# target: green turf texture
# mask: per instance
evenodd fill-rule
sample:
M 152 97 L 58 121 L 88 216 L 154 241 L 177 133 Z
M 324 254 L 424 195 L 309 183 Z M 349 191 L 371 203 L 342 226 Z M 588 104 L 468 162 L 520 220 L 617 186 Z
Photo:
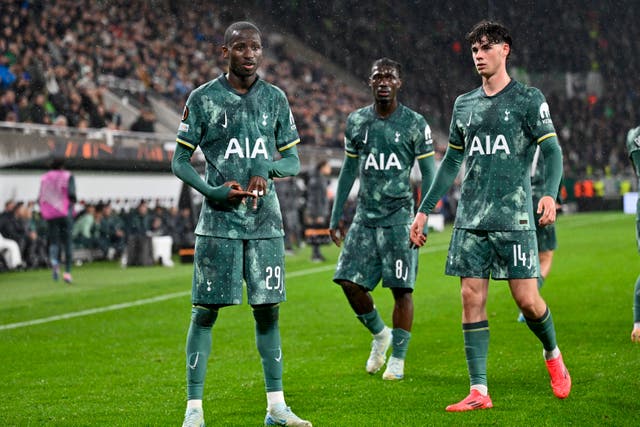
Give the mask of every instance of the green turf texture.
M 327 263 L 312 264 L 308 247 L 287 258 L 287 302 L 282 305 L 280 325 L 283 342 L 285 397 L 294 411 L 317 426 L 392 426 L 467 425 L 534 426 L 637 425 L 640 410 L 639 377 L 640 346 L 631 342 L 633 286 L 640 270 L 634 234 L 634 216 L 615 213 L 562 215 L 558 221 L 558 249 L 551 274 L 541 291 L 554 316 L 559 344 L 573 379 L 572 393 L 565 401 L 553 397 L 542 358 L 542 347 L 525 325 L 516 322 L 517 311 L 504 282 L 491 282 L 488 305 L 491 338 L 488 367 L 489 388 L 495 408 L 467 413 L 445 413 L 444 407 L 461 399 L 469 392 L 461 331 L 458 278 L 443 275 L 450 230 L 430 234 L 427 246 L 421 250 L 419 275 L 415 293 L 415 319 L 403 382 L 388 382 L 365 372 L 371 337 L 352 313 L 339 287 L 331 282 L 338 248 L 324 246 Z M 185 373 L 184 346 L 190 313 L 191 266 L 122 268 L 116 263 L 98 262 L 74 268 L 74 285 L 53 282 L 47 270 L 0 274 L 0 426 L 176 426 L 181 424 L 185 407 Z M 266 405 L 260 362 L 255 345 L 253 319 L 247 304 L 223 309 L 215 326 L 204 401 L 207 426 L 262 426 Z M 373 294 L 377 307 L 389 325 L 393 301 L 389 290 L 378 288 Z M 10 326 L 44 318 L 43 323 L 14 327 Z M 141 304 L 125 308 L 117 305 L 136 301 Z

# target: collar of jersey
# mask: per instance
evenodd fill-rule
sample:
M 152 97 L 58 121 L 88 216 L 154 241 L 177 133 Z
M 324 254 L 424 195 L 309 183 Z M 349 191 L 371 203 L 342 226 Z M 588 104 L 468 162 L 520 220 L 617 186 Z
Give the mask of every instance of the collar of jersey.
M 256 79 L 253 83 L 249 88 L 246 93 L 240 93 L 235 90 L 229 83 L 224 73 L 222 73 L 220 77 L 221 84 L 228 90 L 230 91 L 236 95 L 242 97 L 249 95 L 253 90 L 256 87 L 257 83 L 261 80 L 259 75 L 256 74 Z
M 494 98 L 498 97 L 507 92 L 517 83 L 515 79 L 512 78 L 510 82 L 499 92 L 494 95 L 489 96 L 485 93 L 483 89 L 481 85 L 480 89 L 479 87 L 481 95 L 486 98 Z

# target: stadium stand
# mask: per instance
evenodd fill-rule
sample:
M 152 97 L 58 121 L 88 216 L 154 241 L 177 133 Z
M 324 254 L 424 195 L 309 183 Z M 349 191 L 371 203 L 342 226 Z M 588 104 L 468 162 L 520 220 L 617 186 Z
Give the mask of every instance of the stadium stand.
M 565 153 L 566 175 L 576 177 L 600 174 L 627 175 L 631 173 L 623 148 L 624 137 L 629 128 L 637 125 L 640 100 L 640 77 L 637 72 L 639 66 L 640 30 L 634 22 L 640 14 L 640 2 L 624 1 L 614 3 L 545 0 L 533 2 L 523 0 L 486 2 L 486 13 L 482 13 L 481 6 L 475 2 L 430 1 L 426 10 L 412 2 L 333 2 L 331 7 L 322 2 L 298 3 L 259 8 L 257 0 L 253 2 L 256 10 L 265 11 L 271 19 L 302 39 L 307 44 L 358 75 L 366 75 L 370 58 L 388 55 L 401 58 L 407 75 L 402 99 L 420 111 L 437 126 L 448 130 L 451 108 L 456 96 L 478 86 L 478 81 L 470 70 L 472 65 L 464 37 L 466 31 L 483 15 L 504 22 L 516 37 L 510 67 L 512 75 L 539 87 L 547 94 Z M 288 19 L 280 21 L 285 6 Z

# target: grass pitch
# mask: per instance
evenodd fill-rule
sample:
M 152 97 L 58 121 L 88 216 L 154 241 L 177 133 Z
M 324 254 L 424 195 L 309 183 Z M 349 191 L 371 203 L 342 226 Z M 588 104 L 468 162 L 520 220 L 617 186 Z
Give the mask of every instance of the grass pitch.
M 634 236 L 634 217 L 617 213 L 561 215 L 557 226 L 559 243 L 551 273 L 542 292 L 554 315 L 559 344 L 573 379 L 572 395 L 561 402 L 551 392 L 538 341 L 525 325 L 516 322 L 517 311 L 505 283 L 491 282 L 488 306 L 491 337 L 489 356 L 489 387 L 494 409 L 455 414 L 446 413 L 443 408 L 467 395 L 468 383 L 460 323 L 459 279 L 443 275 L 450 230 L 430 234 L 427 246 L 421 250 L 419 275 L 415 295 L 415 323 L 403 381 L 390 383 L 364 371 L 371 337 L 353 315 L 341 291 L 331 280 L 338 249 L 324 246 L 327 263 L 311 264 L 308 248 L 287 258 L 287 302 L 282 305 L 280 323 L 283 342 L 285 396 L 294 411 L 317 426 L 542 425 L 636 425 L 640 408 L 638 364 L 640 347 L 630 342 L 633 285 L 640 270 Z M 48 270 L 0 274 L 0 425 L 7 426 L 175 426 L 181 424 L 185 405 L 184 346 L 190 313 L 191 265 L 121 269 L 117 263 L 98 262 L 74 268 L 74 285 L 52 282 Z M 259 357 L 255 348 L 253 321 L 248 305 L 222 309 L 215 327 L 204 400 L 205 416 L 208 426 L 262 426 L 266 405 Z M 390 323 L 392 300 L 389 290 L 379 288 L 372 294 L 386 322 Z

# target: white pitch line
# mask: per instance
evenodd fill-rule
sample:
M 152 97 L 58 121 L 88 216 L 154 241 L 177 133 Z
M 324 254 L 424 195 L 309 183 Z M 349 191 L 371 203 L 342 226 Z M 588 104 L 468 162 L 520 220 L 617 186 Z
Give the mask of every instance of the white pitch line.
M 0 330 L 4 330 L 13 329 L 56 321 L 100 313 L 117 310 L 158 302 L 175 298 L 189 295 L 191 292 L 177 292 L 179 293 L 166 294 L 151 298 L 116 304 L 90 309 L 58 315 L 27 321 L 8 324 L 0 325 Z
M 26 321 L 0 325 L 0 331 L 14 329 L 68 319 L 118 310 L 159 302 L 190 295 L 192 291 L 183 291 L 149 298 L 90 309 L 73 312 L 37 319 Z M 329 265 L 312 268 L 286 273 L 286 278 L 299 277 L 320 272 L 329 271 L 335 269 L 335 265 L 333 263 Z M 434 252 L 447 247 L 445 246 L 434 246 L 422 249 L 420 253 Z

